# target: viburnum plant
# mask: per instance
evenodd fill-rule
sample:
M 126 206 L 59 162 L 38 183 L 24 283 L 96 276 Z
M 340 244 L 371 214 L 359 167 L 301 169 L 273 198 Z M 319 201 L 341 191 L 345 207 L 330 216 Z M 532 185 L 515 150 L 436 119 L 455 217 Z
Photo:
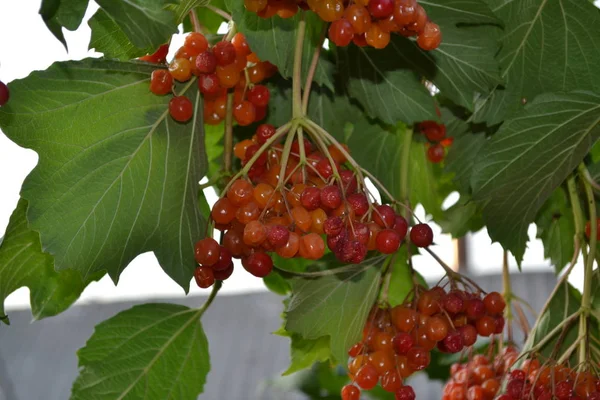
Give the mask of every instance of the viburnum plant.
M 419 370 L 447 379 L 443 400 L 600 399 L 600 275 L 598 271 L 600 228 L 597 204 L 600 170 L 600 11 L 587 1 L 422 0 L 96 0 L 100 7 L 90 20 L 91 46 L 105 57 L 60 63 L 0 87 L 0 127 L 11 140 L 38 153 L 40 162 L 23 183 L 20 199 L 0 246 L 0 319 L 8 325 L 3 300 L 20 286 L 30 287 L 32 313 L 37 320 L 67 310 L 89 283 L 107 274 L 117 283 L 122 270 L 140 253 L 153 251 L 165 273 L 187 292 L 191 282 L 210 290 L 206 303 L 194 309 L 172 304 L 147 304 L 131 308 L 101 323 L 78 354 L 80 373 L 72 388 L 72 399 L 195 399 L 202 391 L 209 368 L 209 351 L 200 320 L 234 270 L 234 259 L 275 293 L 287 296 L 280 334 L 291 339 L 291 364 L 285 375 L 313 366 L 311 379 L 326 383 L 330 395 L 352 400 L 365 396 L 411 400 L 420 395 L 404 380 Z M 504 246 L 503 293 L 485 292 L 473 280 L 450 269 L 435 252 L 436 239 L 427 221 L 433 221 L 456 239 L 486 226 L 492 240 Z M 532 222 L 560 279 L 530 330 L 524 302 L 511 291 L 507 252 L 521 265 Z M 82 21 L 88 0 L 43 1 L 40 13 L 51 32 L 66 45 L 61 28 L 76 29 Z M 446 272 L 439 284 L 429 289 L 412 266 L 412 257 L 421 251 Z M 585 269 L 582 293 L 566 282 L 581 255 Z M 182 48 L 176 49 L 169 43 L 180 25 L 186 33 Z M 221 195 L 211 209 L 203 190 L 212 187 Z M 517 343 L 512 336 L 514 323 L 527 335 L 525 343 Z M 460 194 L 458 202 L 444 210 L 442 203 L 454 190 Z M 428 219 L 421 222 L 412 211 L 421 204 Z M 228 33 L 216 34 L 224 22 Z

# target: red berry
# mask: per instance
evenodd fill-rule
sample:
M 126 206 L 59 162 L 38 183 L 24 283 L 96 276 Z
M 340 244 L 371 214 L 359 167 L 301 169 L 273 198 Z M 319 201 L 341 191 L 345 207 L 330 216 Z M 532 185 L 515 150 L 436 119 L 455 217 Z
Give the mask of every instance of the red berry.
M 160 63 L 164 63 L 166 62 L 166 58 L 168 54 L 169 48 L 169 44 L 163 44 L 157 49 L 155 53 L 141 57 L 140 56 L 140 60 L 148 62 L 160 64 Z
M 306 154 L 310 154 L 312 151 L 312 145 L 308 139 L 304 138 L 304 142 L 303 145 L 305 153 Z M 291 150 L 291 152 L 298 155 L 300 154 L 300 146 L 298 141 L 297 140 L 292 143 Z
M 222 281 L 228 279 L 232 274 L 234 270 L 234 265 L 232 261 L 227 268 L 223 270 L 218 271 L 214 269 L 214 277 L 216 280 L 220 280 Z
M 373 221 L 379 225 L 383 228 L 391 228 L 394 226 L 396 219 L 396 215 L 393 209 L 388 205 L 378 205 L 375 209 L 372 215 Z
M 270 94 L 269 90 L 266 86 L 260 85 L 254 85 L 247 93 L 248 102 L 249 101 L 257 107 L 264 107 L 268 105 L 270 98 Z
M 335 166 L 335 171 L 339 171 L 340 169 L 338 163 L 334 162 L 333 166 L 329 160 L 330 159 L 323 158 L 317 162 L 316 167 L 315 167 L 317 171 L 322 178 L 326 180 L 330 178 L 334 173 L 334 168 Z
M 206 95 L 213 95 L 219 93 L 221 88 L 219 82 L 218 76 L 214 72 L 209 74 L 205 74 L 201 75 L 198 79 L 198 84 L 200 92 Z
M 170 100 L 169 105 L 169 113 L 173 119 L 179 122 L 185 122 L 192 118 L 193 112 L 193 105 L 191 101 L 187 97 L 183 96 L 175 96 Z
M 382 19 L 389 17 L 393 13 L 394 9 L 394 0 L 370 0 L 368 4 L 368 8 L 373 18 Z
M 247 147 L 246 150 L 244 158 L 244 162 L 247 162 L 257 153 L 260 148 L 260 146 L 254 144 Z M 259 157 L 255 160 L 254 165 L 264 165 L 268 162 L 268 157 L 266 152 L 262 152 Z
M 354 193 L 347 196 L 346 200 L 356 216 L 363 216 L 368 212 L 369 208 L 369 204 L 366 195 L 362 193 Z
M 417 44 L 424 50 L 434 50 L 440 45 L 442 38 L 440 27 L 436 24 L 429 21 L 425 23 L 423 30 L 419 34 L 417 40 Z
M 267 240 L 275 249 L 281 247 L 285 246 L 288 242 L 290 234 L 289 230 L 285 227 L 281 225 L 273 225 L 267 228 Z
M 476 320 L 480 318 L 485 315 L 485 307 L 484 302 L 478 298 L 468 299 L 465 306 L 466 310 L 467 317 L 471 320 Z
M 483 301 L 487 312 L 492 315 L 499 315 L 503 312 L 506 305 L 502 295 L 497 292 L 491 292 L 485 296 Z
M 226 248 L 222 246 L 220 246 L 219 258 L 217 262 L 213 265 L 210 267 L 215 271 L 222 271 L 226 270 L 231 266 L 232 262 L 232 256 L 230 251 Z
M 207 50 L 209 45 L 207 39 L 203 34 L 197 32 L 193 32 L 188 34 L 185 40 L 184 45 L 189 52 L 191 56 L 197 55 Z
M 477 338 L 477 331 L 476 329 L 473 325 L 467 324 L 458 328 L 458 332 L 461 334 L 464 346 L 467 347 L 471 346 L 476 342 Z
M 212 238 L 206 238 L 197 242 L 195 246 L 195 258 L 197 263 L 203 266 L 212 266 L 219 261 L 221 246 Z
M 167 70 L 161 69 L 153 71 L 151 76 L 150 91 L 157 95 L 164 95 L 170 93 L 173 85 L 173 77 Z M 2 84 L 0 81 L 0 107 L 2 104 Z
M 308 187 L 304 189 L 301 195 L 300 201 L 302 205 L 306 210 L 310 211 L 315 210 L 320 207 L 321 203 L 320 197 L 321 193 L 320 189 L 316 187 Z
M 324 207 L 332 210 L 337 208 L 341 205 L 342 201 L 342 194 L 338 186 L 330 185 L 325 187 L 321 189 L 320 196 L 321 203 Z
M 212 269 L 208 267 L 197 267 L 194 273 L 194 277 L 197 284 L 200 288 L 207 288 L 213 285 L 215 281 L 214 273 Z
M 356 374 L 355 381 L 357 385 L 363 389 L 368 390 L 372 389 L 376 386 L 379 379 L 379 376 L 374 366 L 370 364 L 365 364 L 360 368 Z
M 441 144 L 437 143 L 430 146 L 427 151 L 427 156 L 430 161 L 434 163 L 438 163 L 442 161 L 444 158 L 445 154 L 445 150 L 443 146 Z
M 269 139 L 276 133 L 276 129 L 273 125 L 269 124 L 262 124 L 260 125 L 259 125 L 256 131 L 256 139 L 259 144 L 263 144 Z
M 360 389 L 357 387 L 353 385 L 349 384 L 344 386 L 341 391 L 341 399 L 344 400 L 359 400 L 360 398 Z
M 414 391 L 412 387 L 407 385 L 402 387 L 396 391 L 395 396 L 395 400 L 415 400 L 416 396 Z
M 333 216 L 335 217 L 330 217 L 325 220 L 323 227 L 324 233 L 327 235 L 335 236 L 339 234 L 342 230 L 344 226 L 344 224 L 342 218 L 338 216 Z
M 463 339 L 461 333 L 458 331 L 451 331 L 443 340 L 444 348 L 450 353 L 458 353 L 463 349 L 464 345 Z
M 463 311 L 464 307 L 464 302 L 462 298 L 459 294 L 454 292 L 449 292 L 443 299 L 443 306 L 446 311 L 451 314 L 457 314 Z
M 217 65 L 224 66 L 231 64 L 235 61 L 236 57 L 236 53 L 235 48 L 231 42 L 225 41 L 220 41 L 214 45 L 213 50 L 214 55 L 216 59 Z
M 419 371 L 425 369 L 429 365 L 430 361 L 430 355 L 429 351 L 428 351 L 423 348 L 419 347 L 412 347 L 407 354 L 408 364 L 411 369 L 415 371 Z
M 256 108 L 251 102 L 247 101 L 242 101 L 234 107 L 233 113 L 234 117 L 238 124 L 242 126 L 246 126 L 251 124 L 255 121 L 256 115 Z
M 408 353 L 408 351 L 414 346 L 414 341 L 411 335 L 407 333 L 403 332 L 398 332 L 394 337 L 392 341 L 395 352 L 400 355 L 404 355 Z
M 329 28 L 328 35 L 329 39 L 339 47 L 343 47 L 347 46 L 351 43 L 354 36 L 354 30 L 352 24 L 346 19 L 342 18 L 331 23 Z
M 268 254 L 261 252 L 257 252 L 252 254 L 243 260 L 243 265 L 245 269 L 253 275 L 257 277 L 262 278 L 268 275 L 272 270 L 273 266 L 273 262 L 271 258 Z
M 341 261 L 346 262 L 353 264 L 359 264 L 365 259 L 367 251 L 367 247 L 363 244 L 356 240 L 345 240 L 343 243 L 343 247 L 340 254 L 341 256 Z
M 212 51 L 209 50 L 199 54 L 196 58 L 195 63 L 196 70 L 200 73 L 205 74 L 211 74 L 216 71 L 217 61 L 215 56 Z
M 401 216 L 397 215 L 396 216 L 394 222 L 393 229 L 397 232 L 398 232 L 402 240 L 405 238 L 408 230 L 408 224 L 405 218 Z
M 339 172 L 342 183 L 342 187 L 347 195 L 356 192 L 358 186 L 358 182 L 356 177 L 352 171 L 348 170 L 343 170 Z
M 412 243 L 419 247 L 426 247 L 430 246 L 433 242 L 433 232 L 428 224 L 421 223 L 413 226 L 410 232 L 410 238 Z
M 391 254 L 397 251 L 400 244 L 401 239 L 399 233 L 392 229 L 384 229 L 377 234 L 376 240 L 377 250 L 384 254 Z

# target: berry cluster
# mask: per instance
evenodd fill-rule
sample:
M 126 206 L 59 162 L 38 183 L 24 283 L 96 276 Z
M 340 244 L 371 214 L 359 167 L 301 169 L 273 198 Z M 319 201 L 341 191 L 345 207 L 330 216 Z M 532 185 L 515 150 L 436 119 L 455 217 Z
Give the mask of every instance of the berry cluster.
M 600 400 L 600 377 L 590 372 L 583 372 L 579 373 L 569 367 L 560 365 L 550 365 L 542 366 L 537 359 L 529 359 L 524 361 L 520 368 L 512 371 L 508 377 L 505 393 L 498 397 L 497 400 L 523 400 L 527 399 L 544 400 Z
M 300 257 L 311 260 L 321 259 L 328 247 L 340 261 L 348 263 L 359 263 L 364 260 L 369 250 L 376 250 L 384 254 L 391 254 L 398 250 L 408 231 L 408 222 L 390 206 L 372 204 L 368 193 L 353 171 L 345 167 L 347 147 L 332 145 L 325 149 L 326 154 L 313 148 L 313 144 L 306 139 L 301 146 L 298 139 L 291 143 L 288 154 L 284 154 L 284 148 L 276 140 L 277 129 L 273 125 L 263 124 L 258 127 L 254 138 L 238 142 L 234 148 L 234 153 L 248 169 L 247 179 L 241 178 L 231 182 L 224 196 L 215 203 L 211 211 L 216 228 L 224 232 L 223 244 L 231 253 L 233 257 L 241 258 L 245 268 L 255 276 L 264 277 L 272 270 L 273 262 L 268 253 L 273 252 L 284 258 Z M 426 223 L 413 226 L 410 235 L 411 240 L 416 246 L 425 247 L 433 242 L 433 231 Z M 300 157 L 305 157 L 306 163 L 301 165 Z
M 444 386 L 442 400 L 493 400 L 500 389 L 502 380 L 504 376 L 516 361 L 518 356 L 518 351 L 513 347 L 507 347 L 502 352 L 492 359 L 486 355 L 480 354 L 474 355 L 469 362 L 461 364 L 453 364 L 450 369 L 451 377 L 450 381 Z
M 357 0 L 353 2 L 341 0 L 244 0 L 245 7 L 250 11 L 256 13 L 263 18 L 269 18 L 275 15 L 285 18 L 293 17 L 300 8 L 313 10 L 323 20 L 331 23 L 329 30 L 329 39 L 338 46 L 346 46 L 353 42 L 359 46 L 369 46 L 380 49 L 384 48 L 390 43 L 391 33 L 397 33 L 406 37 L 417 36 L 417 43 L 423 50 L 432 50 L 437 48 L 441 41 L 441 32 L 439 26 L 429 20 L 426 12 L 416 0 Z
M 429 143 L 427 143 L 427 156 L 430 161 L 434 163 L 438 163 L 442 161 L 447 153 L 445 149 L 453 144 L 453 137 L 446 137 L 446 128 L 444 124 L 440 124 L 435 121 L 424 121 L 419 123 L 417 127 L 420 132 L 426 137 Z
M 4 106 L 8 101 L 9 99 L 9 90 L 7 86 L 7 85 L 0 81 L 0 107 Z
M 267 62 L 261 62 L 256 55 L 252 53 L 243 34 L 237 33 L 231 41 L 222 40 L 211 47 L 203 34 L 192 32 L 186 37 L 184 45 L 176 52 L 175 57 L 168 66 L 168 70 L 160 69 L 153 71 L 149 90 L 156 95 L 165 95 L 172 92 L 174 80 L 187 83 L 194 75 L 198 78 L 198 88 L 205 98 L 204 107 L 204 121 L 209 124 L 218 124 L 226 117 L 227 91 L 232 89 L 234 93 L 233 108 L 233 116 L 238 124 L 245 126 L 265 118 L 270 97 L 268 87 L 258 84 L 276 73 L 276 67 Z M 173 119 L 180 122 L 187 122 L 193 115 L 193 105 L 187 96 L 173 96 L 169 103 L 169 112 Z M 158 49 L 156 53 L 141 58 L 141 60 L 163 64 L 169 47 L 165 45 Z
M 206 238 L 199 241 L 195 245 L 195 258 L 198 265 L 195 270 L 194 277 L 197 284 L 200 288 L 207 288 L 213 285 L 216 280 L 226 280 L 232 275 L 234 268 L 231 252 L 225 247 L 220 245 L 212 238 Z
M 396 399 L 414 399 L 414 394 L 406 398 L 408 390 L 401 384 L 403 380 L 417 371 L 425 369 L 430 364 L 430 352 L 436 346 L 440 351 L 448 353 L 457 353 L 476 342 L 478 335 L 485 336 L 502 333 L 505 319 L 501 316 L 506 305 L 500 293 L 492 292 L 482 298 L 480 293 L 472 293 L 456 289 L 447 292 L 441 287 L 435 287 L 420 293 L 412 303 L 388 309 L 378 308 L 371 312 L 363 331 L 363 339 L 349 350 L 350 360 L 348 367 L 350 377 L 359 388 L 367 390 L 372 389 L 379 382 L 384 390 L 396 393 Z M 345 390 L 360 393 L 358 388 Z M 359 397 L 347 397 L 346 400 Z

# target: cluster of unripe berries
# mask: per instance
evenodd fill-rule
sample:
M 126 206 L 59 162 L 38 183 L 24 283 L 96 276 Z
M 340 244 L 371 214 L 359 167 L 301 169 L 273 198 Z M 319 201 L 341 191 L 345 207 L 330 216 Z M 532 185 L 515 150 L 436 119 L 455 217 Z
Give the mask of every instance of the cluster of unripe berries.
M 432 50 L 438 47 L 442 38 L 439 26 L 429 20 L 426 12 L 416 0 L 356 0 L 352 1 L 342 0 L 244 0 L 245 7 L 250 11 L 256 13 L 263 18 L 269 18 L 275 15 L 285 18 L 293 17 L 300 9 L 309 9 L 316 13 L 324 21 L 331 22 L 329 29 L 329 39 L 338 46 L 347 46 L 352 42 L 359 46 L 369 46 L 380 49 L 385 48 L 391 40 L 391 33 L 397 33 L 406 37 L 416 36 L 418 45 L 425 50 Z
M 505 393 L 499 396 L 496 400 L 524 400 L 528 399 L 543 400 L 600 400 L 600 378 L 597 373 L 585 372 L 580 372 L 563 365 L 541 365 L 538 359 L 528 359 L 523 362 L 519 369 L 513 370 L 507 378 Z
M 194 32 L 187 35 L 184 44 L 176 53 L 174 58 L 168 66 L 168 70 L 160 69 L 154 70 L 151 77 L 150 90 L 157 95 L 165 95 L 173 92 L 174 81 L 188 82 L 193 76 L 197 77 L 198 87 L 204 98 L 204 122 L 210 124 L 218 124 L 225 118 L 227 110 L 227 92 L 233 90 L 233 117 L 239 125 L 246 126 L 265 118 L 270 97 L 270 93 L 267 87 L 259 83 L 275 74 L 277 70 L 271 63 L 261 62 L 249 47 L 244 35 L 238 32 L 231 41 L 223 40 L 211 47 L 204 35 Z M 169 111 L 172 118 L 179 122 L 186 122 L 192 118 L 194 106 L 188 97 L 175 95 L 169 102 Z M 143 57 L 140 60 L 160 63 L 164 63 L 169 48 L 163 46 L 155 54 Z
M 9 99 L 9 90 L 7 86 L 7 85 L 0 81 L 0 107 L 4 106 L 8 101 Z
M 347 263 L 359 263 L 364 260 L 369 250 L 375 250 L 385 254 L 391 254 L 398 250 L 408 231 L 408 222 L 389 205 L 373 205 L 364 191 L 364 184 L 360 186 L 355 173 L 343 166 L 347 159 L 337 146 L 331 145 L 327 150 L 328 156 L 314 149 L 312 143 L 306 139 L 302 145 L 302 151 L 306 158 L 306 164 L 302 167 L 300 163 L 301 151 L 299 141 L 293 142 L 283 169 L 283 147 L 278 143 L 274 143 L 259 154 L 260 148 L 276 134 L 275 126 L 264 124 L 259 126 L 253 138 L 239 142 L 234 148 L 234 153 L 248 169 L 247 178 L 241 178 L 231 182 L 224 196 L 214 204 L 211 213 L 216 228 L 224 232 L 223 244 L 235 258 L 242 258 L 242 263 L 249 272 L 259 277 L 264 277 L 271 271 L 273 263 L 269 253 L 274 253 L 284 258 L 300 257 L 305 259 L 316 260 L 324 256 L 327 246 L 340 261 Z M 428 224 L 417 224 L 411 230 L 410 239 L 417 246 L 426 247 L 432 243 L 433 234 Z
M 428 141 L 427 146 L 427 158 L 434 163 L 439 163 L 445 158 L 446 152 L 446 148 L 451 146 L 453 142 L 453 138 L 446 135 L 446 126 L 435 121 L 423 121 L 417 125 L 417 129 L 425 136 Z
M 483 354 L 477 354 L 472 357 L 470 361 L 460 364 L 453 364 L 450 369 L 451 377 L 444 387 L 443 391 L 442 400 L 493 400 L 501 388 L 501 384 L 504 377 L 518 358 L 518 351 L 513 347 L 506 347 L 502 352 L 496 355 L 493 359 Z
M 351 348 L 348 353 L 351 358 L 348 366 L 349 376 L 355 384 L 347 386 L 346 391 L 357 393 L 345 397 L 342 390 L 342 400 L 355 400 L 360 393 L 359 389 L 370 390 L 379 383 L 384 390 L 396 393 L 396 399 L 414 399 L 414 393 L 401 383 L 414 372 L 424 370 L 430 364 L 430 352 L 436 347 L 441 351 L 447 353 L 457 353 L 476 342 L 478 335 L 485 336 L 502 333 L 504 326 L 503 312 L 505 307 L 504 299 L 498 292 L 491 292 L 484 297 L 480 294 L 459 290 L 446 291 L 441 287 L 435 287 L 430 290 L 420 292 L 413 302 L 388 309 L 377 308 L 372 311 L 364 328 L 362 340 Z M 353 390 L 349 386 L 356 386 Z

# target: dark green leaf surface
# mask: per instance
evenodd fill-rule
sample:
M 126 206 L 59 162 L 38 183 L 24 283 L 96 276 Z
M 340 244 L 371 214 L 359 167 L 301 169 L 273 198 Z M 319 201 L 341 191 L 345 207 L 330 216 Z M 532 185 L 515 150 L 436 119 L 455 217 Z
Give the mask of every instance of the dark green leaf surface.
M 284 19 L 277 16 L 266 19 L 260 17 L 253 13 L 246 10 L 242 0 L 226 0 L 225 3 L 232 14 L 238 30 L 245 34 L 249 45 L 261 60 L 268 61 L 277 66 L 282 76 L 286 78 L 291 78 L 293 74 L 293 65 L 298 23 L 302 13 L 298 13 L 294 18 Z M 322 32 L 326 24 L 313 12 L 305 13 L 307 29 L 303 47 L 302 66 L 303 85 L 304 84 L 316 46 L 320 44 Z M 317 68 L 314 79 L 319 84 L 333 89 L 333 64 L 322 56 Z
M 134 46 L 144 49 L 149 48 L 157 49 L 160 45 L 168 42 L 172 34 L 177 32 L 177 25 L 174 13 L 165 7 L 167 3 L 173 3 L 173 0 L 128 0 L 124 1 L 106 0 L 97 0 L 97 2 L 104 11 L 114 19 Z
M 348 359 L 347 350 L 359 340 L 366 317 L 378 294 L 380 275 L 380 269 L 384 256 L 364 261 L 355 272 L 350 272 L 343 274 L 326 276 L 315 279 L 295 278 L 290 281 L 292 288 L 292 296 L 286 312 L 286 330 L 300 335 L 306 339 L 318 339 L 325 336 L 330 340 L 331 352 L 337 361 L 343 363 Z
M 208 349 L 208 343 L 199 319 L 200 315 L 199 311 L 178 305 L 170 304 L 143 304 L 122 312 L 96 326 L 95 332 L 82 349 L 78 351 L 80 373 L 72 388 L 72 400 L 82 400 L 147 399 L 166 400 L 185 399 L 194 400 L 201 393 L 210 367 Z
M 56 63 L 45 72 L 36 72 L 25 79 L 11 82 L 11 103 L 0 110 L 0 126 L 8 137 L 21 146 L 35 150 L 40 155 L 39 163 L 26 180 L 22 190 L 23 197 L 29 201 L 28 217 L 32 229 L 40 232 L 43 250 L 55 256 L 56 269 L 78 269 L 85 277 L 96 271 L 107 270 L 115 281 L 131 259 L 144 252 L 154 251 L 163 269 L 186 290 L 195 266 L 193 245 L 203 234 L 204 224 L 198 208 L 197 185 L 206 172 L 206 160 L 203 148 L 204 139 L 200 100 L 193 80 L 184 88 L 176 89 L 180 93 L 189 87 L 187 94 L 195 106 L 195 117 L 186 124 L 177 123 L 169 116 L 167 106 L 169 98 L 152 95 L 148 89 L 150 74 L 154 67 L 146 64 L 93 60 L 81 62 Z
M 548 92 L 583 90 L 590 90 L 600 92 L 600 76 L 597 71 L 600 60 L 600 14 L 595 6 L 588 2 L 576 0 L 564 0 L 560 1 L 548 0 L 519 1 L 489 0 L 491 9 L 506 23 L 502 40 L 502 49 L 498 56 L 506 86 L 498 88 L 491 96 L 482 96 L 477 106 L 476 119 L 494 125 L 511 116 L 523 108 L 522 99 L 532 101 L 536 95 Z
M 482 148 L 477 159 L 471 182 L 474 194 L 473 198 L 482 205 L 484 217 L 492 240 L 499 242 L 520 261 L 525 251 L 528 225 L 533 222 L 538 211 L 545 201 L 583 159 L 600 134 L 600 96 L 589 92 L 577 92 L 566 94 L 549 94 L 540 96 L 529 106 L 513 118 L 505 122 L 500 129 Z
M 391 270 L 391 275 L 388 293 L 388 301 L 390 306 L 393 307 L 403 304 L 406 300 L 412 298 L 411 292 L 413 288 L 413 278 L 411 275 L 411 270 L 407 261 L 407 251 L 406 246 L 403 246 L 395 256 L 394 263 L 390 266 Z M 427 288 L 427 283 L 419 273 L 415 271 L 415 278 L 418 283 Z
M 461 193 L 471 193 L 471 178 L 476 159 L 479 153 L 486 142 L 485 134 L 479 133 L 477 134 L 468 134 L 454 139 L 453 143 L 449 150 L 445 162 L 445 171 L 454 174 L 454 181 Z
M 91 30 L 91 38 L 89 48 L 97 51 L 103 53 L 105 58 L 111 58 L 123 60 L 130 60 L 146 54 L 154 53 L 153 47 L 143 48 L 139 48 L 133 45 L 127 36 L 116 22 L 103 10 L 100 8 L 88 22 Z
M 310 367 L 317 362 L 324 362 L 329 360 L 331 356 L 330 344 L 330 340 L 328 336 L 324 336 L 317 339 L 305 339 L 297 334 L 290 335 L 291 341 L 291 361 L 290 365 L 283 375 L 289 375 L 296 372 Z
M 540 210 L 536 219 L 537 231 L 537 237 L 542 240 L 544 247 L 544 256 L 550 259 L 557 274 L 570 262 L 574 253 L 574 243 L 575 229 L 572 211 L 565 190 L 559 186 L 552 194 Z
M 41 6 L 39 13 L 50 31 L 54 34 L 54 36 L 66 46 L 66 42 L 62 30 L 63 27 L 71 31 L 75 30 L 80 26 L 86 11 L 88 4 L 88 0 L 43 0 Z
M 11 217 L 5 234 L 0 246 L 0 317 L 4 315 L 4 300 L 13 292 L 20 287 L 27 286 L 30 290 L 30 300 L 33 317 L 37 319 L 56 315 L 65 310 L 78 298 L 86 285 L 77 271 L 70 270 L 59 272 L 54 271 L 54 261 L 52 256 L 42 252 L 38 233 L 29 228 L 26 217 L 27 201 L 21 199 Z
M 435 219 L 442 229 L 443 233 L 451 234 L 453 238 L 459 238 L 464 236 L 470 232 L 475 232 L 483 228 L 484 224 L 481 216 L 481 212 L 473 201 L 468 196 L 462 195 L 458 202 L 446 210 L 444 213 L 443 219 Z

